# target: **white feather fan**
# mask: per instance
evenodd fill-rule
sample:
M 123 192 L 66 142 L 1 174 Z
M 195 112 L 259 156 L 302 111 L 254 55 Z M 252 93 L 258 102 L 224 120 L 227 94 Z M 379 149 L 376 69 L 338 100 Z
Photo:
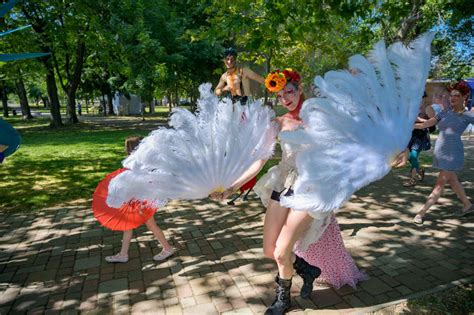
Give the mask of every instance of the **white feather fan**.
M 234 104 L 228 99 L 221 101 L 211 92 L 211 83 L 200 85 L 201 96 L 198 102 L 197 115 L 183 109 L 175 109 L 170 120 L 171 129 L 161 128 L 154 131 L 142 141 L 138 148 L 122 164 L 129 169 L 112 180 L 109 186 L 108 205 L 116 207 L 133 198 L 152 202 L 159 199 L 198 199 L 206 197 L 214 191 L 222 191 L 227 188 L 257 160 L 269 158 L 272 154 L 277 130 L 272 121 L 275 112 L 258 102 L 243 106 L 238 103 Z
M 322 93 L 323 98 L 313 98 L 306 101 L 303 105 L 301 116 L 304 122 L 304 128 L 280 134 L 281 141 L 303 146 L 303 150 L 297 154 L 296 160 L 298 175 L 293 196 L 282 198 L 281 203 L 285 206 L 298 210 L 307 210 L 311 212 L 319 212 L 337 209 L 359 189 L 383 177 L 390 171 L 393 158 L 407 147 L 419 108 L 430 66 L 430 47 L 434 33 L 425 33 L 407 47 L 397 42 L 386 49 L 383 40 L 377 43 L 367 58 L 357 55 L 350 58 L 349 65 L 354 71 L 331 71 L 325 74 L 324 78 L 316 77 L 314 81 Z

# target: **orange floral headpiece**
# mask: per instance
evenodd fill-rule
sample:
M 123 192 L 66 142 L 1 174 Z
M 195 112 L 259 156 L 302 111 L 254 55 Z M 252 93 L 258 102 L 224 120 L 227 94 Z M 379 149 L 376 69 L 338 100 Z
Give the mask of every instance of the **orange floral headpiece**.
M 283 89 L 287 83 L 293 83 L 299 85 L 301 78 L 298 72 L 292 69 L 288 68 L 282 71 L 278 69 L 268 74 L 265 80 L 265 85 L 267 89 L 271 92 L 276 93 Z
M 466 81 L 462 80 L 459 80 L 458 82 L 451 84 L 447 87 L 448 91 L 451 92 L 452 90 L 456 90 L 460 92 L 464 96 L 469 94 L 470 93 L 470 89 Z

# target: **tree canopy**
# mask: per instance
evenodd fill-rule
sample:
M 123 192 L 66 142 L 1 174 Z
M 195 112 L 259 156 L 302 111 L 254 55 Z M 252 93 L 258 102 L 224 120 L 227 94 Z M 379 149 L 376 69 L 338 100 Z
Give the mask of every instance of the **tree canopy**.
M 7 67 L 1 63 L 2 74 L 1 79 L 8 80 L 19 75 L 15 68 L 21 69 L 27 86 L 36 88 L 35 95 L 48 96 L 56 126 L 61 124 L 58 93 L 65 94 L 68 117 L 71 122 L 76 122 L 75 98 L 89 98 L 105 95 L 110 100 L 115 93 L 137 94 L 145 103 L 166 96 L 177 104 L 180 97 L 196 99 L 198 85 L 203 82 L 217 83 L 220 74 L 223 70 L 222 53 L 225 47 L 234 46 L 240 51 L 239 59 L 257 65 L 266 72 L 276 68 L 291 67 L 299 70 L 307 82 L 328 70 L 346 67 L 347 57 L 357 53 L 364 53 L 377 41 L 383 38 L 389 43 L 398 40 L 407 42 L 428 29 L 438 31 L 433 47 L 436 63 L 431 74 L 435 78 L 454 79 L 472 75 L 472 32 L 473 10 L 468 0 L 424 0 L 396 1 L 356 0 L 294 1 L 242 0 L 227 1 L 217 0 L 110 0 L 42 1 L 38 0 L 20 1 L 0 23 L 0 31 L 7 32 L 28 24 L 32 27 L 0 39 L 1 53 L 19 53 L 25 51 L 35 51 L 52 54 L 35 60 L 13 62 Z M 108 112 L 113 110 L 110 102 Z

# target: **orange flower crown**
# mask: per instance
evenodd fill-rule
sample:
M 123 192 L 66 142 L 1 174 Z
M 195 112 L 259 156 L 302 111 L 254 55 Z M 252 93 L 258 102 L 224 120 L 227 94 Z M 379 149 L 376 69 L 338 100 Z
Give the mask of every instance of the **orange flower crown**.
M 278 69 L 268 74 L 265 80 L 265 85 L 267 89 L 271 92 L 276 93 L 280 91 L 284 88 L 287 83 L 294 83 L 297 85 L 301 82 L 301 78 L 298 72 L 289 68 L 284 69 L 286 70 L 281 71 Z
M 451 92 L 452 90 L 456 90 L 460 92 L 464 96 L 469 94 L 470 93 L 470 89 L 466 81 L 462 80 L 459 80 L 458 82 L 451 84 L 447 87 L 448 91 Z

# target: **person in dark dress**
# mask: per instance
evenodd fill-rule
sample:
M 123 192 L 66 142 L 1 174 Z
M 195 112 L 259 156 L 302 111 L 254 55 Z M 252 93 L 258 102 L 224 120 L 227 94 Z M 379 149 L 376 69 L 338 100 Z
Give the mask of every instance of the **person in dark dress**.
M 429 136 L 430 131 L 428 127 L 424 129 L 414 129 L 409 143 L 407 147 L 408 149 L 408 160 L 411 166 L 410 175 L 410 179 L 402 185 L 406 187 L 411 187 L 415 186 L 419 181 L 424 181 L 425 169 L 420 166 L 419 159 L 421 151 L 427 151 L 431 149 L 430 134 Z M 427 93 L 426 95 L 426 91 L 423 96 L 423 100 L 421 105 L 419 114 L 416 122 L 422 122 L 430 118 L 434 117 L 434 110 L 430 107 L 426 106 Z

